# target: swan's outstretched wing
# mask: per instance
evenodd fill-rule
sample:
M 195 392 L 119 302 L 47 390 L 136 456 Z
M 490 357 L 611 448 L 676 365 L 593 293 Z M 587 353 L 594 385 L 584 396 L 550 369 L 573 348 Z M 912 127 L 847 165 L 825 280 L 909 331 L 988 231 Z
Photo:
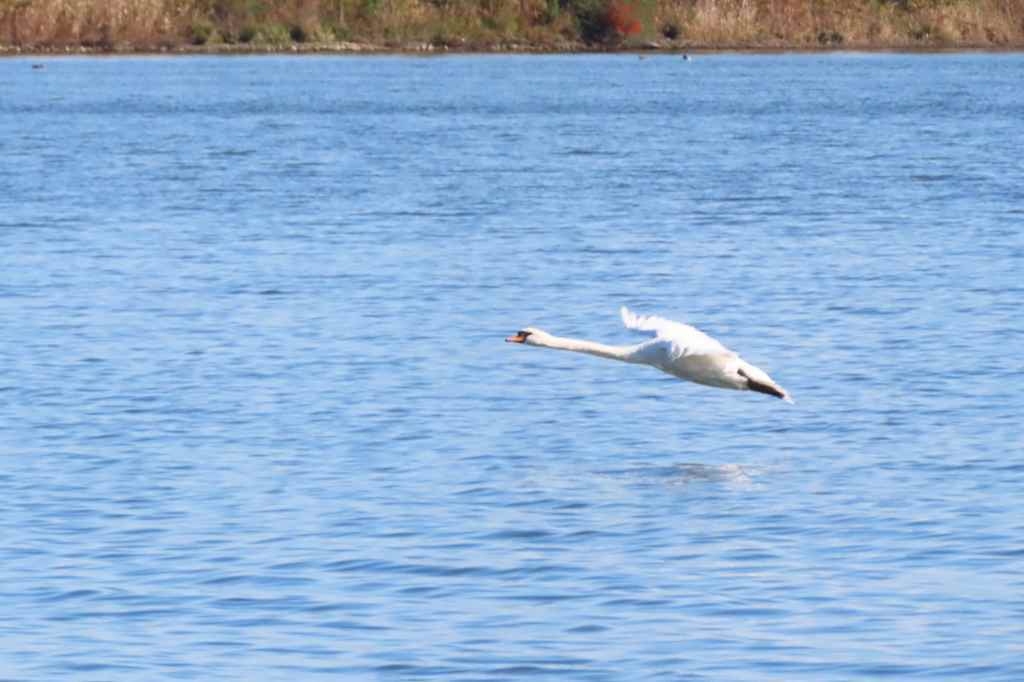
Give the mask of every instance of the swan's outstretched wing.
M 695 355 L 722 355 L 735 356 L 736 354 L 711 337 L 692 326 L 655 316 L 641 316 L 633 313 L 624 306 L 620 310 L 624 325 L 631 330 L 654 332 L 657 340 L 670 342 L 673 347 L 672 353 L 676 358 Z

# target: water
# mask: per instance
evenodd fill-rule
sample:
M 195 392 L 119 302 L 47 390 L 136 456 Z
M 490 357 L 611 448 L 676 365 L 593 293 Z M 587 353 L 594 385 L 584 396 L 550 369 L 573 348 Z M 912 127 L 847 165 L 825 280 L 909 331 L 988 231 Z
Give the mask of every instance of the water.
M 16 680 L 295 679 L 840 680 L 881 678 L 1015 680 L 1024 678 L 1024 544 L 1021 369 L 1024 252 L 1023 55 L 673 56 L 45 59 L 0 61 L 0 500 L 1 678 Z M 632 340 L 616 318 L 619 304 L 695 323 L 774 375 L 798 404 L 682 383 L 647 368 L 502 343 L 521 326 L 621 344 Z

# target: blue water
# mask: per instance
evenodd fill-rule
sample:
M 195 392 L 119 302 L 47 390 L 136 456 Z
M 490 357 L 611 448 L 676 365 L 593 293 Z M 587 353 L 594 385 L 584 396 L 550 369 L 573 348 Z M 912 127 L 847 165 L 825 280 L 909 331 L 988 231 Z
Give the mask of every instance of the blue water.
M 0 680 L 157 680 L 436 679 L 683 680 L 1024 679 L 1024 399 L 1022 393 L 1024 269 L 1024 55 L 833 55 L 753 56 L 544 56 L 34 59 L 0 59 Z M 772 374 L 798 402 L 686 384 L 648 368 L 503 343 L 522 326 L 613 343 L 634 342 L 616 316 L 620 304 L 694 323 Z

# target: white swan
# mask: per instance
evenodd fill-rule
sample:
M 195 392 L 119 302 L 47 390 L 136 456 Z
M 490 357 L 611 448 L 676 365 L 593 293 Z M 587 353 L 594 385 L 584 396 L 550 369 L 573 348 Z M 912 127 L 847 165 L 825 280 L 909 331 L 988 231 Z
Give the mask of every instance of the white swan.
M 751 390 L 777 397 L 792 403 L 791 396 L 762 370 L 744 360 L 716 340 L 691 326 L 654 316 L 638 316 L 622 306 L 621 313 L 623 322 L 628 329 L 656 333 L 654 338 L 639 344 L 630 346 L 611 346 L 594 342 L 554 336 L 536 328 L 528 327 L 507 338 L 509 342 L 584 353 L 631 363 L 647 364 L 681 379 L 709 386 L 739 390 Z

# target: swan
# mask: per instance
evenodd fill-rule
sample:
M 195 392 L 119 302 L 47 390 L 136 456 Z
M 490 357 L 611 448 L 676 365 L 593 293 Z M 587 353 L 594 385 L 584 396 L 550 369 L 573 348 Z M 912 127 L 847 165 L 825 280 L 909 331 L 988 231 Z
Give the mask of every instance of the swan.
M 779 398 L 793 404 L 790 394 L 770 378 L 766 372 L 747 362 L 713 338 L 691 326 L 655 316 L 636 315 L 624 306 L 620 311 L 625 328 L 641 332 L 654 332 L 654 338 L 632 346 L 612 346 L 594 342 L 555 336 L 536 328 L 528 327 L 507 338 L 506 342 L 584 353 L 631 363 L 649 365 L 681 379 L 713 387 L 741 390 L 751 390 Z

